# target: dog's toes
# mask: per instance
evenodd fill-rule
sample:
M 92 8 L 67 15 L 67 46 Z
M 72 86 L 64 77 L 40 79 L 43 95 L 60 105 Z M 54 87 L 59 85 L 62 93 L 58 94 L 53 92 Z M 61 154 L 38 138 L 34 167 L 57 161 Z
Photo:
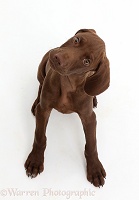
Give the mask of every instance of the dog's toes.
M 26 170 L 26 175 L 29 177 L 33 176 L 32 175 L 32 167 L 30 165 Z
M 40 153 L 36 154 L 32 152 L 31 152 L 28 157 L 24 165 L 24 166 L 26 170 L 26 175 L 29 177 L 34 178 L 44 170 L 44 166 L 43 165 L 44 159 L 43 154 Z
M 100 175 L 97 176 L 97 177 L 92 180 L 94 181 L 92 181 L 95 187 L 99 187 L 100 189 L 100 186 L 103 186 L 105 182 L 103 177 Z
M 33 178 L 37 177 L 38 173 L 39 174 L 44 170 L 42 169 L 40 171 L 40 167 L 38 164 L 38 167 L 34 167 L 33 165 L 31 166 L 29 166 L 26 170 L 26 175 L 29 177 Z M 43 168 L 42 166 L 41 164 L 41 168 Z M 36 166 L 36 163 L 35 165 Z
M 39 174 L 43 172 L 44 168 L 44 165 L 40 165 L 39 168 L 38 174 L 39 172 Z
M 92 179 L 91 184 L 92 182 L 95 187 L 99 187 L 99 189 L 101 185 L 103 188 L 104 182 L 105 184 L 104 177 L 102 175 L 98 175 L 98 176 L 94 178 L 92 175 Z
M 89 182 L 93 183 L 94 186 L 97 187 L 103 186 L 105 182 L 104 178 L 106 177 L 106 173 L 100 161 L 99 160 L 95 160 L 92 166 L 90 165 L 88 165 L 87 170 L 87 178 Z
M 95 177 L 92 181 L 93 185 L 96 187 L 100 187 L 100 184 L 98 176 L 96 179 Z
M 104 177 L 100 176 L 99 179 L 100 184 L 103 188 L 103 186 L 105 182 Z
M 34 167 L 32 171 L 32 173 L 31 178 L 35 178 L 38 174 L 39 173 L 38 168 L 36 168 Z

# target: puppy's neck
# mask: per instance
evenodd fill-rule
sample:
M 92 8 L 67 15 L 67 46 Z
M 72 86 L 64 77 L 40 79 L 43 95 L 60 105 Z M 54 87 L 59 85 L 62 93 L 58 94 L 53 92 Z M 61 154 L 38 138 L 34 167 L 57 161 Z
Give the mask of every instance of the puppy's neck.
M 65 75 L 67 76 L 61 76 L 61 89 L 68 92 L 72 92 L 76 91 L 76 90 L 79 86 L 83 85 L 85 80 L 85 76 L 83 75 L 67 75 L 69 76 Z

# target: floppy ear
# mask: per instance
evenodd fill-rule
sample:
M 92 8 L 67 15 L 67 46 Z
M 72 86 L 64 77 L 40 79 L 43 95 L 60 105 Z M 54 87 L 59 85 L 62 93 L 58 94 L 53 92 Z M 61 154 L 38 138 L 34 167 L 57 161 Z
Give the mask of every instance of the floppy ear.
M 75 35 L 78 33 L 88 32 L 92 32 L 96 34 L 96 31 L 93 29 L 81 29 L 77 31 Z
M 49 59 L 49 55 L 50 51 L 48 51 L 44 56 L 42 59 L 41 63 L 39 65 L 38 71 L 37 78 L 41 85 L 42 85 L 46 75 L 47 69 L 48 71 L 48 66 L 46 65 Z
M 95 96 L 98 95 L 103 92 L 109 87 L 110 79 L 110 74 L 109 61 L 106 56 L 99 64 L 96 70 L 95 74 L 89 77 L 87 77 L 84 87 L 85 92 L 89 95 L 91 96 Z

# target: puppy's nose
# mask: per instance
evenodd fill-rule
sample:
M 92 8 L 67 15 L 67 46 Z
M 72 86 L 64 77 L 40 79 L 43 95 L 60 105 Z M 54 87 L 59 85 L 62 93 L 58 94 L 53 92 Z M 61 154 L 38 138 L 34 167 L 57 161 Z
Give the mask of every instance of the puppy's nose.
M 55 54 L 54 58 L 56 63 L 60 66 L 61 66 L 63 62 L 61 61 L 63 60 L 61 55 L 59 54 Z

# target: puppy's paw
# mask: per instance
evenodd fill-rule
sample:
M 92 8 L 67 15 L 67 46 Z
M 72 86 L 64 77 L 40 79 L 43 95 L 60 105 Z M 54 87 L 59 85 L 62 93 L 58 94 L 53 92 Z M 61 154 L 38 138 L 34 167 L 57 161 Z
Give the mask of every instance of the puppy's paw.
M 37 153 L 39 152 L 35 153 L 31 152 L 28 157 L 24 165 L 24 166 L 26 170 L 26 175 L 29 177 L 34 178 L 39 174 L 42 172 L 43 172 L 44 168 L 44 163 L 43 165 L 44 161 L 44 157 L 42 153 Z
M 91 163 L 93 164 L 88 164 L 87 162 L 87 177 L 88 181 L 92 183 L 95 187 L 99 187 L 102 186 L 102 188 L 105 182 L 104 178 L 106 178 L 106 173 L 100 161 L 98 159 L 96 160 L 95 160 Z

